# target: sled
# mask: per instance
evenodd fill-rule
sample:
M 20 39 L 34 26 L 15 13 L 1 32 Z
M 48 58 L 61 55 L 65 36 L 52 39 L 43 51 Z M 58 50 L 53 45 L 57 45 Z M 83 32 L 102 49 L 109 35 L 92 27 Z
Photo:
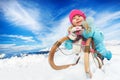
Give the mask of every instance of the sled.
M 91 47 L 95 49 L 94 42 L 93 43 L 92 38 L 88 38 L 90 39 L 87 39 L 84 52 L 84 66 L 86 74 L 91 78 L 92 78 L 92 73 L 90 67 L 90 63 L 89 65 L 90 61 L 89 63 L 90 59 L 89 61 L 90 51 L 90 46 L 93 46 Z M 100 70 L 102 68 L 103 64 L 104 64 L 102 59 L 100 57 L 101 55 L 100 54 L 100 52 L 99 54 L 96 50 L 95 53 L 91 53 L 91 55 L 92 55 L 94 59 L 93 58 L 94 62 L 97 61 L 96 64 L 97 65 L 99 66 L 97 66 Z M 95 55 L 100 55 L 100 56 L 93 56 Z
M 86 44 L 85 44 L 85 49 L 84 49 L 84 68 L 85 68 L 85 71 L 87 75 L 89 75 L 89 77 L 92 77 L 92 73 L 90 69 L 90 64 L 89 64 L 89 57 L 91 57 L 89 56 L 91 54 L 96 62 L 96 63 L 98 66 L 96 67 L 101 68 L 103 64 L 103 62 L 102 59 L 97 56 L 94 56 L 95 54 L 97 54 L 97 53 L 94 53 L 94 55 L 93 55 L 93 53 L 90 53 L 90 48 L 92 46 L 94 48 L 94 42 L 92 41 L 92 38 L 87 39 Z M 61 70 L 61 69 L 65 69 L 71 66 L 73 66 L 76 65 L 79 61 L 80 57 L 79 57 L 75 63 L 72 63 L 72 64 L 66 64 L 66 65 L 56 65 L 54 61 L 54 57 L 56 52 L 56 53 L 61 44 L 62 45 L 62 43 L 64 43 L 66 40 L 69 40 L 68 36 L 66 36 L 62 38 L 56 42 L 55 43 L 52 47 L 51 49 L 48 57 L 48 60 L 50 65 L 53 69 L 55 69 L 55 70 Z

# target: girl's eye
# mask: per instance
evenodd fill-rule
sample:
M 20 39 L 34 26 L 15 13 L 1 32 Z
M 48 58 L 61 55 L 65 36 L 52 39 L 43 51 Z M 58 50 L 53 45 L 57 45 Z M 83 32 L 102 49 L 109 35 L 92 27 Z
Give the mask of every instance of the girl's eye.
M 75 19 L 75 17 L 72 18 Z

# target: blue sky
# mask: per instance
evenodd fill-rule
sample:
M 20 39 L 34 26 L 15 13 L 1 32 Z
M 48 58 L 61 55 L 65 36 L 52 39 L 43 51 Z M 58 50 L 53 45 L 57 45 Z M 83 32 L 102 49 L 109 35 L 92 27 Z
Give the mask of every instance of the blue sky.
M 67 34 L 67 29 L 70 25 L 69 18 L 68 19 L 69 12 L 73 9 L 79 9 L 84 11 L 87 17 L 90 17 L 94 19 L 94 22 L 101 31 L 103 31 L 103 32 L 105 36 L 105 41 L 120 41 L 120 6 L 120 0 L 0 0 L 0 53 L 11 53 L 37 51 L 38 51 L 45 48 L 50 48 L 54 42 Z

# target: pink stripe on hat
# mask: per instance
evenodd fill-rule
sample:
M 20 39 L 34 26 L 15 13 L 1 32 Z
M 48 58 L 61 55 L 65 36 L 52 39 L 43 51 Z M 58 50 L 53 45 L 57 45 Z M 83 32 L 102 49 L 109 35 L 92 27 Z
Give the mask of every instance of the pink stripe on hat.
M 72 19 L 75 15 L 79 15 L 83 17 L 85 20 L 86 18 L 86 17 L 84 13 L 80 10 L 75 9 L 71 11 L 69 15 L 70 22 L 72 23 Z

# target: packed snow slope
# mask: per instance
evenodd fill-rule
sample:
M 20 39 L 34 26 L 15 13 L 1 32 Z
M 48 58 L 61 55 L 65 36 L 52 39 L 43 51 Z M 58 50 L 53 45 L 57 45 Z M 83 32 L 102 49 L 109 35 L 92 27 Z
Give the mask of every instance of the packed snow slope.
M 13 57 L 9 59 L 0 59 L 0 80 L 120 80 L 120 61 L 120 45 L 116 45 L 111 46 L 107 46 L 108 49 L 112 51 L 113 55 L 113 59 L 112 57 L 111 61 L 104 60 L 104 65 L 101 70 L 92 65 L 95 65 L 93 61 L 91 59 L 91 69 L 93 73 L 93 75 L 92 79 L 87 78 L 84 70 L 84 64 L 82 55 L 81 54 L 81 58 L 78 64 L 74 66 L 72 66 L 66 69 L 60 70 L 56 70 L 52 69 L 48 62 L 48 55 L 32 55 L 21 57 Z M 57 64 L 64 64 L 71 63 L 75 62 L 76 57 L 75 55 L 71 55 L 67 56 L 62 54 L 56 55 L 57 58 L 55 59 Z

